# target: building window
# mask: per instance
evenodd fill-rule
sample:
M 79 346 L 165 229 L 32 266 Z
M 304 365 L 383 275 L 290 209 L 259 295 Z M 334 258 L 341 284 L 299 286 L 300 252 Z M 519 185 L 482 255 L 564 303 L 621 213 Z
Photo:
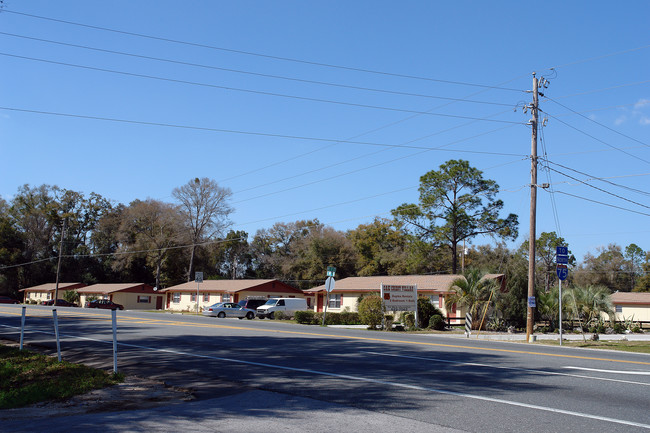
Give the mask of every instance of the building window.
M 615 308 L 615 312 L 618 313 L 622 313 L 622 305 L 616 305 Z
M 441 307 L 440 306 L 440 304 L 439 295 L 430 295 L 429 298 L 431 304 L 437 308 Z
M 222 302 L 231 302 L 231 294 L 229 293 L 226 293 L 222 294 Z
M 191 294 L 191 300 L 189 301 L 193 302 L 196 302 L 196 294 L 194 293 Z
M 139 303 L 151 303 L 151 296 L 143 296 L 139 295 L 137 301 Z
M 204 293 L 203 296 L 203 302 L 209 302 L 210 298 L 210 294 L 208 293 Z
M 329 308 L 341 308 L 341 295 L 339 294 L 330 294 L 329 301 Z
M 180 303 L 181 299 L 181 293 L 173 293 L 173 303 Z
M 47 300 L 50 300 L 52 296 L 52 294 L 48 292 L 47 295 Z

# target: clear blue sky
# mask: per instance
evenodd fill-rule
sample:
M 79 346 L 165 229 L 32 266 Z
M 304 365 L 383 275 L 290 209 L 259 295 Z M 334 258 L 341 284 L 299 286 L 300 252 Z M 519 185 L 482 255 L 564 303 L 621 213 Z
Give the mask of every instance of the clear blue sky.
M 554 192 L 539 190 L 537 231 L 559 231 L 579 260 L 602 245 L 635 243 L 650 251 L 650 202 L 648 195 L 650 159 L 650 3 L 646 1 L 449 2 L 419 1 L 132 1 L 6 0 L 0 19 L 0 162 L 0 196 L 9 202 L 21 184 L 49 184 L 86 193 L 95 192 L 117 203 L 149 198 L 172 201 L 171 190 L 196 177 L 210 177 L 233 191 L 233 228 L 251 234 L 276 222 L 315 218 L 342 231 L 356 227 L 406 202 L 417 202 L 419 177 L 450 159 L 466 159 L 501 186 L 506 212 L 520 215 L 520 238 L 509 246 L 520 246 L 528 234 L 531 132 L 521 106 L 531 102 L 532 71 L 551 82 L 539 104 L 548 122 L 541 135 L 538 155 L 548 157 L 552 171 L 539 171 L 539 183 L 550 183 Z M 170 127 L 41 114 L 16 109 L 182 126 Z M 134 56 L 51 43 L 75 44 Z M 476 245 L 494 242 L 489 239 L 475 239 Z M 453 101 L 441 97 L 484 102 Z

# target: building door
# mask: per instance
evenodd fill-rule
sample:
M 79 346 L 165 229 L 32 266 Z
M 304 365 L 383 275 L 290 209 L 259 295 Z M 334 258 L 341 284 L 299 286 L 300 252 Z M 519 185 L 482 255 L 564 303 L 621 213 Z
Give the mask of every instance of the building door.
M 323 296 L 322 294 L 318 294 L 317 297 L 317 312 L 323 312 Z
M 156 309 L 158 310 L 162 310 L 163 304 L 163 297 L 161 296 L 157 296 L 156 301 Z

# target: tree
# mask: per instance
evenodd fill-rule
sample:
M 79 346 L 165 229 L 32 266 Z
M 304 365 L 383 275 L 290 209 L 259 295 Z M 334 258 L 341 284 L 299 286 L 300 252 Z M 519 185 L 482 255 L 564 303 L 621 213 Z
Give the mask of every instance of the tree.
M 22 254 L 24 247 L 23 237 L 15 225 L 14 221 L 9 214 L 9 207 L 5 201 L 0 197 L 0 293 L 16 297 L 16 289 L 18 289 L 18 267 L 11 267 L 21 262 Z
M 535 287 L 544 287 L 544 291 L 548 292 L 557 280 L 555 257 L 556 257 L 556 248 L 559 246 L 566 246 L 568 245 L 564 238 L 560 237 L 554 232 L 542 232 L 535 242 L 536 278 Z M 525 241 L 521 246 L 519 252 L 528 260 L 529 242 Z M 575 266 L 576 259 L 569 250 L 568 255 L 569 266 Z
M 625 247 L 625 252 L 624 257 L 626 260 L 625 268 L 629 275 L 630 285 L 630 290 L 634 290 L 637 280 L 638 276 L 643 273 L 643 261 L 646 255 L 646 254 L 640 247 L 633 243 Z
M 382 298 L 377 294 L 370 294 L 365 296 L 358 302 L 358 306 L 357 308 L 361 322 L 369 327 L 369 329 L 375 329 L 382 324 L 385 311 Z
M 615 244 L 610 244 L 606 247 L 597 247 L 597 255 L 586 254 L 582 264 L 578 267 L 574 273 L 573 281 L 576 286 L 604 286 L 609 288 L 611 292 L 620 291 L 629 291 L 630 287 L 625 269 L 626 262 L 621 247 Z
M 484 278 L 484 275 L 478 270 L 475 269 L 467 271 L 464 276 L 455 280 L 451 288 L 451 294 L 446 297 L 445 304 L 447 311 L 451 311 L 454 304 L 459 307 L 463 308 L 473 316 L 475 325 L 479 326 L 478 316 L 483 313 L 488 306 L 488 302 L 496 302 L 499 292 L 499 288 L 495 280 Z
M 408 254 L 408 240 L 406 234 L 397 227 L 390 221 L 377 218 L 372 223 L 359 225 L 356 229 L 349 231 L 347 236 L 351 241 L 356 251 L 358 259 L 357 266 L 357 275 L 362 276 L 385 275 L 401 275 L 406 273 Z
M 141 257 L 145 259 L 146 265 L 154 269 L 155 287 L 161 287 L 161 273 L 170 249 L 179 245 L 184 239 L 184 233 L 181 216 L 176 206 L 156 200 L 150 199 L 143 201 L 137 200 L 133 202 L 125 209 L 123 218 L 119 229 L 118 236 L 120 243 L 115 264 L 118 269 L 137 264 L 137 259 Z
M 236 231 L 230 230 L 225 239 L 218 244 L 218 256 L 221 273 L 228 278 L 233 279 L 242 278 L 252 271 L 252 257 L 250 247 L 248 243 L 248 234 L 244 231 Z
M 179 203 L 191 244 L 189 264 L 187 270 L 187 281 L 191 281 L 193 271 L 196 248 L 200 243 L 213 238 L 218 235 L 231 224 L 227 217 L 234 211 L 228 202 L 232 194 L 230 189 L 220 187 L 217 182 L 208 178 L 195 178 L 184 185 L 173 190 L 172 195 Z
M 456 273 L 458 266 L 457 248 L 459 243 L 480 235 L 489 234 L 504 239 L 517 239 L 517 215 L 511 214 L 504 219 L 498 217 L 504 202 L 495 198 L 499 188 L 495 181 L 484 179 L 481 171 L 470 166 L 468 161 L 460 160 L 451 160 L 439 166 L 439 170 L 430 171 L 421 177 L 419 190 L 420 194 L 419 205 L 411 204 L 403 204 L 392 211 L 393 216 L 399 221 L 413 227 L 416 236 L 439 245 L 445 245 L 451 250 L 452 273 Z
M 610 318 L 614 318 L 614 308 L 611 299 L 610 291 L 606 287 L 600 286 L 573 286 L 567 290 L 566 297 L 563 294 L 563 303 L 574 319 L 580 320 L 583 324 L 588 324 L 593 321 L 601 319 L 602 313 L 607 314 Z

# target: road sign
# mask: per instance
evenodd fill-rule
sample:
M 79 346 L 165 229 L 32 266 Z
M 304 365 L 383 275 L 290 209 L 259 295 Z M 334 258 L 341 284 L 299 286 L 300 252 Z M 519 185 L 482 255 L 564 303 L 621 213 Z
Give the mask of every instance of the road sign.
M 195 282 L 200 283 L 204 282 L 203 281 L 203 272 L 195 272 Z
M 566 246 L 557 246 L 556 249 L 556 255 L 568 255 L 568 247 Z
M 333 277 L 335 276 L 336 268 L 337 267 L 329 266 L 328 265 L 327 272 L 327 276 L 329 277 Z
M 568 264 L 568 255 L 556 255 L 556 263 L 559 264 Z
M 533 308 L 537 307 L 536 306 L 536 298 L 534 296 L 530 296 L 529 298 L 528 296 L 528 307 Z
M 333 277 L 329 276 L 326 280 L 325 287 L 328 293 L 332 292 L 332 289 L 333 291 L 335 285 L 335 281 Z
M 557 275 L 560 280 L 564 280 L 567 278 L 568 274 L 568 266 L 564 264 L 558 264 L 556 267 L 556 271 Z

